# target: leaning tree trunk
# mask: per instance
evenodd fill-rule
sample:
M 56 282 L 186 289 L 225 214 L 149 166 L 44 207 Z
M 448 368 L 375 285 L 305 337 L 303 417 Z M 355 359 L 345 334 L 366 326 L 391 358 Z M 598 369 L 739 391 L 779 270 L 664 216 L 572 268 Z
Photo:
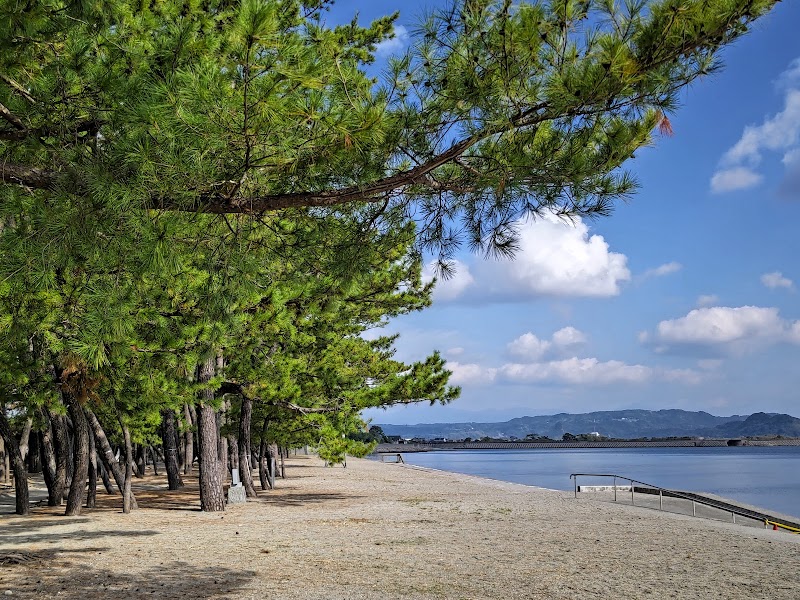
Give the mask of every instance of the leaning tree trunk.
M 180 469 L 178 461 L 178 453 L 176 443 L 176 420 L 175 413 L 170 409 L 164 409 L 162 412 L 162 439 L 164 454 L 165 466 L 167 473 L 169 490 L 178 490 L 184 485 L 180 475 Z
M 188 404 L 184 404 L 184 412 L 185 428 L 183 441 L 184 447 L 184 464 L 183 471 L 185 475 L 190 474 L 191 472 L 194 460 L 194 437 L 193 433 L 195 422 L 195 418 L 194 411 L 190 408 Z
M 21 437 L 19 443 L 19 451 L 21 456 L 24 461 L 28 454 L 30 437 L 32 426 L 33 420 L 30 416 L 26 420 Z
M 87 508 L 95 508 L 96 504 L 97 480 L 97 457 L 95 439 L 93 433 L 89 430 L 89 453 L 88 486 L 86 505 Z
M 68 497 L 65 515 L 70 516 L 80 515 L 85 493 L 89 463 L 90 444 L 89 439 L 89 427 L 82 407 L 79 401 L 73 394 L 66 392 L 64 396 L 73 425 L 74 444 L 73 451 L 73 474 Z
M 85 413 L 94 433 L 96 441 L 99 447 L 99 454 L 106 471 L 112 475 L 121 493 L 124 491 L 125 483 L 125 475 L 117 460 L 101 424 L 95 414 L 86 406 Z M 137 509 L 138 507 L 135 497 L 131 492 L 130 499 L 132 509 Z
M 247 497 L 253 498 L 257 496 L 252 476 L 252 465 L 250 461 L 251 455 L 251 433 L 252 411 L 252 400 L 248 397 L 242 396 L 239 425 L 238 445 L 239 459 L 239 467 L 241 479 L 244 485 Z
M 26 465 L 20 451 L 19 445 L 2 410 L 0 410 L 0 435 L 3 439 L 5 444 L 5 449 L 9 456 L 12 470 L 14 475 L 15 493 L 15 512 L 19 515 L 29 515 L 29 500 L 28 475 Z
M 115 490 L 112 483 L 109 477 L 108 472 L 101 460 L 99 468 L 101 479 L 103 483 L 106 493 L 110 495 L 115 495 Z
M 197 429 L 199 452 L 199 477 L 201 510 L 208 512 L 225 511 L 225 503 L 222 478 L 218 454 L 218 433 L 216 416 L 212 404 L 214 396 L 213 390 L 207 389 L 201 392 L 200 401 L 197 407 Z M 203 383 L 209 382 L 214 375 L 215 365 L 215 357 L 210 357 L 200 364 L 198 382 Z

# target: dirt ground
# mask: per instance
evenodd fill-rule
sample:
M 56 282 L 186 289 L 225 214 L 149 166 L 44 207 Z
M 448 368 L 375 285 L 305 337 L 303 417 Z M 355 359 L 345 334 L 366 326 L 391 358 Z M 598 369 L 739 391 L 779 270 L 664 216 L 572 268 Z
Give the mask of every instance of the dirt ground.
M 325 468 L 315 457 L 295 457 L 287 462 L 287 480 L 278 480 L 276 490 L 221 513 L 200 513 L 196 479 L 188 478 L 185 490 L 168 493 L 164 477 L 138 480 L 135 489 L 141 510 L 123 516 L 120 497 L 98 493 L 99 507 L 74 518 L 62 517 L 63 509 L 37 508 L 32 517 L 0 516 L 0 596 L 15 598 L 190 598 L 361 599 L 575 598 L 586 597 L 710 599 L 800 599 L 800 536 L 656 511 L 642 507 L 572 498 L 572 494 L 368 460 L 348 460 L 348 468 Z

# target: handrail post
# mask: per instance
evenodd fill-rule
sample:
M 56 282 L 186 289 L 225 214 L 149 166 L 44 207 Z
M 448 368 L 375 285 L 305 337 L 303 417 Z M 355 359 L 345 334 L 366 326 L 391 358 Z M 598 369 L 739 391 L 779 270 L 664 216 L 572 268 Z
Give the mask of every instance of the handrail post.
M 574 496 L 577 500 L 577 475 L 575 475 L 574 478 Z
M 663 510 L 663 496 L 662 491 L 659 487 L 659 504 L 660 510 L 664 511 Z
M 614 500 L 616 503 L 617 499 L 617 488 L 616 481 L 617 479 L 616 474 L 613 479 L 614 493 Z
M 692 499 L 692 513 L 693 517 L 696 517 L 696 504 L 694 499 Z
M 634 496 L 634 491 L 635 486 L 634 485 L 633 480 L 629 479 L 631 488 L 631 499 L 632 505 L 635 505 Z

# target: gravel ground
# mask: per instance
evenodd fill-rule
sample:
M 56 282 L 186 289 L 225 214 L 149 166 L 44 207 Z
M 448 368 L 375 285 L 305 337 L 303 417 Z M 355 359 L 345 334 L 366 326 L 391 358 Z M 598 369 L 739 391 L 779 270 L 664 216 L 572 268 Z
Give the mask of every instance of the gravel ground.
M 278 489 L 221 513 L 200 513 L 195 479 L 181 492 L 166 492 L 163 479 L 151 477 L 137 482 L 140 511 L 122 516 L 119 498 L 98 494 L 100 507 L 75 518 L 62 517 L 59 510 L 40 508 L 29 518 L 0 516 L 0 594 L 22 598 L 133 598 L 418 599 L 499 599 L 591 597 L 709 599 L 800 599 L 800 536 L 651 510 L 643 507 L 573 498 L 569 493 L 373 461 L 350 459 L 347 468 L 326 468 L 314 457 L 296 457 L 287 462 L 287 480 L 278 480 Z

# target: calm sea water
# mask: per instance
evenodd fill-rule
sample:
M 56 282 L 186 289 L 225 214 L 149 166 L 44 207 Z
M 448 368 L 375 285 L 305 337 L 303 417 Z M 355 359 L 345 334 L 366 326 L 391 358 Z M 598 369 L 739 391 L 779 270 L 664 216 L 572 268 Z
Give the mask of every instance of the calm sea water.
M 573 484 L 569 477 L 570 473 L 605 473 L 621 475 L 666 488 L 711 493 L 800 518 L 800 447 L 710 447 L 704 448 L 552 449 L 439 451 L 423 453 L 407 453 L 403 455 L 407 463 L 444 470 L 559 490 L 573 490 Z M 580 484 L 608 484 L 611 480 L 580 478 Z

